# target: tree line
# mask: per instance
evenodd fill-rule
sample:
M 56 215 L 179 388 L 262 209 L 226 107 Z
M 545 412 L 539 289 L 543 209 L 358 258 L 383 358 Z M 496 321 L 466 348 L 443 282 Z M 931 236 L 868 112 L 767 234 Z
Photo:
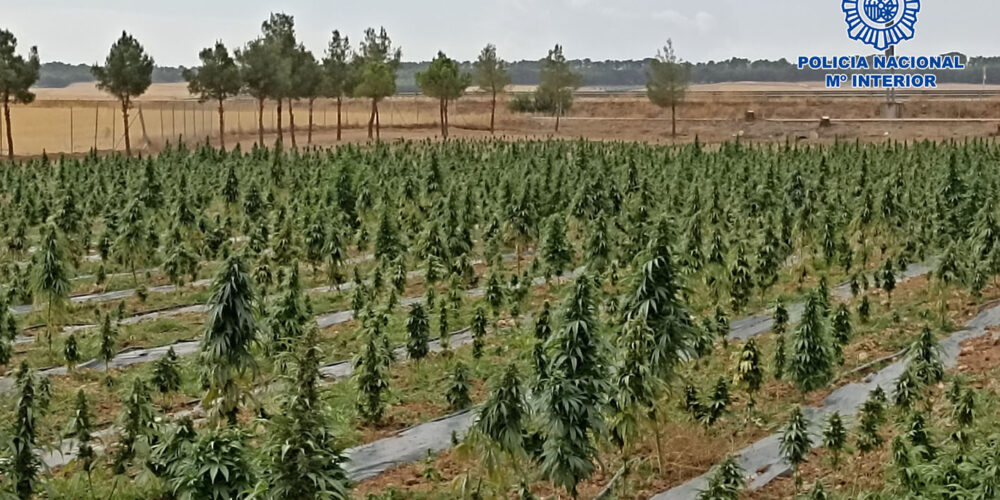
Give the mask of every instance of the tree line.
M 225 101 L 240 95 L 248 95 L 258 102 L 258 144 L 264 144 L 264 110 L 267 102 L 273 102 L 277 109 L 277 142 L 285 139 L 283 109 L 288 106 L 288 137 L 293 148 L 298 146 L 294 105 L 303 101 L 308 104 L 307 143 L 312 143 L 314 126 L 313 109 L 317 98 L 335 99 L 337 103 L 336 140 L 342 140 L 342 105 L 345 98 L 367 99 L 371 105 L 367 127 L 369 139 L 380 139 L 380 102 L 397 93 L 403 50 L 395 45 L 385 29 L 367 28 L 355 49 L 349 37 L 334 29 L 323 57 L 317 57 L 296 38 L 294 18 L 286 13 L 273 13 L 262 24 L 258 37 L 231 51 L 221 40 L 199 52 L 200 65 L 180 72 L 191 94 L 203 102 L 217 103 L 221 148 L 225 148 Z M 463 96 L 473 83 L 491 96 L 490 133 L 494 132 L 498 97 L 513 80 L 508 63 L 499 57 L 495 45 L 488 44 L 468 70 L 442 52 L 414 77 L 422 94 L 439 100 L 441 137 L 448 138 L 450 103 Z M 134 100 L 143 95 L 154 81 L 155 61 L 136 38 L 125 31 L 111 47 L 103 64 L 89 68 L 98 88 L 115 97 L 120 104 L 126 154 L 131 155 L 130 113 Z M 555 131 L 559 130 L 560 117 L 572 107 L 573 91 L 583 85 L 583 78 L 566 57 L 558 43 L 539 63 L 539 83 L 534 94 L 520 96 L 509 105 L 513 111 L 550 113 L 555 116 Z M 9 103 L 29 104 L 35 98 L 31 90 L 41 77 L 38 49 L 32 46 L 27 57 L 17 55 L 17 40 L 10 31 L 0 31 L 0 100 L 3 104 L 9 157 L 13 159 L 14 153 Z M 672 43 L 647 65 L 646 81 L 652 103 L 674 109 L 686 87 L 690 68 L 673 55 Z

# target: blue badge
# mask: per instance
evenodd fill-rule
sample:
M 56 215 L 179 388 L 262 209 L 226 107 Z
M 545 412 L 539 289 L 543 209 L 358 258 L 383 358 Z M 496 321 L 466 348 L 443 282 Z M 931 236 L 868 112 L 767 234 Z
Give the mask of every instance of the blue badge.
M 915 33 L 915 26 L 920 8 L 920 0 L 844 0 L 842 4 L 848 26 L 848 34 L 850 38 L 862 42 L 879 50 L 884 50 L 904 40 L 912 39 Z

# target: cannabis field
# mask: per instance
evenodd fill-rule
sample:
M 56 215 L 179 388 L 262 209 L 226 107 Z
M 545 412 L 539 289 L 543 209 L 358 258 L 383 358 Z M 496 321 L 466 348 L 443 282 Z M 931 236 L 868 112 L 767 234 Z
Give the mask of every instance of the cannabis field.
M 605 142 L 509 142 L 491 140 L 377 143 L 319 150 L 168 148 L 156 157 L 39 158 L 0 168 L 0 245 L 0 498 L 132 499 L 773 498 L 995 498 L 1000 495 L 999 360 L 1000 232 L 994 200 L 1000 187 L 1000 146 L 992 142 L 890 144 L 662 146 Z

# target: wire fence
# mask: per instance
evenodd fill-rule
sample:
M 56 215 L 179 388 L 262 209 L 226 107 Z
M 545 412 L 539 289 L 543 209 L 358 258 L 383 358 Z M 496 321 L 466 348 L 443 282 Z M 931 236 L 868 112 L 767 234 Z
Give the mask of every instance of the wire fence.
M 79 153 L 91 150 L 108 151 L 125 150 L 124 124 L 121 106 L 114 101 L 45 100 L 29 105 L 11 107 L 12 132 L 15 151 L 18 155 L 49 153 Z M 220 135 L 218 102 L 201 103 L 191 100 L 166 100 L 162 101 L 138 101 L 129 111 L 129 135 L 133 150 L 157 149 L 168 143 L 185 143 L 189 145 L 209 141 L 217 145 Z M 224 128 L 226 145 L 251 144 L 258 138 L 258 120 L 262 119 L 265 132 L 269 137 L 277 133 L 279 118 L 275 101 L 266 101 L 262 116 L 258 116 L 259 104 L 255 100 L 235 99 L 224 102 Z M 438 105 L 434 100 L 417 96 L 388 98 L 379 105 L 380 123 L 383 128 L 426 128 L 432 130 L 439 126 Z M 484 128 L 489 125 L 489 104 L 480 98 L 451 104 L 449 122 L 454 127 Z M 285 102 L 280 118 L 285 143 L 289 145 L 291 124 L 294 119 L 296 141 L 299 146 L 307 145 L 310 119 L 309 102 L 297 101 L 291 111 Z M 313 126 L 314 142 L 325 143 L 337 124 L 337 104 L 335 100 L 321 99 L 313 102 L 311 119 Z M 342 127 L 347 130 L 367 128 L 371 108 L 370 101 L 350 99 L 343 101 L 341 113 Z M 7 155 L 6 131 L 0 122 L 0 155 Z

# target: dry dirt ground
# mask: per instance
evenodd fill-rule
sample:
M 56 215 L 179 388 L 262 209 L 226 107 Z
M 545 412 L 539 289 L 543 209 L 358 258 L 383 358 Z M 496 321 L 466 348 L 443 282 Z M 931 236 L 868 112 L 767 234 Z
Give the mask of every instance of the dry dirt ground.
M 514 114 L 501 105 L 497 117 L 497 135 L 512 138 L 579 138 L 666 143 L 692 141 L 697 137 L 706 144 L 737 139 L 748 141 L 827 143 L 839 140 L 873 141 L 926 139 L 939 140 L 997 136 L 1000 131 L 1000 98 L 908 99 L 904 116 L 911 119 L 978 120 L 933 122 L 844 122 L 839 120 L 879 118 L 881 98 L 807 97 L 768 97 L 763 90 L 812 90 L 808 84 L 771 84 L 739 83 L 695 86 L 685 104 L 678 110 L 678 137 L 671 138 L 669 111 L 661 110 L 641 97 L 618 95 L 580 97 L 556 134 L 552 117 Z M 33 105 L 12 107 L 15 152 L 21 155 L 83 153 L 94 147 L 101 151 L 124 150 L 122 117 L 117 104 L 88 84 L 78 84 L 62 89 L 38 89 L 38 99 Z M 188 95 L 184 84 L 157 84 L 130 110 L 132 145 L 136 151 L 154 152 L 170 141 L 202 142 L 207 138 L 218 145 L 219 126 L 215 103 L 199 103 Z M 386 100 L 381 106 L 382 140 L 439 138 L 436 101 L 422 97 L 402 96 Z M 452 105 L 452 137 L 479 138 L 488 136 L 489 103 L 485 96 L 473 94 Z M 257 139 L 258 108 L 253 100 L 240 99 L 226 102 L 226 145 L 251 146 Z M 314 146 L 335 145 L 336 104 L 330 100 L 318 100 L 313 108 Z M 345 141 L 367 141 L 366 124 L 370 105 L 360 100 L 347 100 L 344 109 Z M 298 147 L 308 144 L 305 128 L 310 118 L 307 103 L 298 103 L 294 110 Z M 263 117 L 268 144 L 276 139 L 277 117 L 274 103 L 268 102 Z M 291 144 L 287 131 L 291 117 L 285 109 L 282 118 L 285 145 Z M 834 119 L 831 127 L 819 127 L 822 115 Z M 748 123 L 744 116 L 749 109 L 756 113 L 756 120 Z

